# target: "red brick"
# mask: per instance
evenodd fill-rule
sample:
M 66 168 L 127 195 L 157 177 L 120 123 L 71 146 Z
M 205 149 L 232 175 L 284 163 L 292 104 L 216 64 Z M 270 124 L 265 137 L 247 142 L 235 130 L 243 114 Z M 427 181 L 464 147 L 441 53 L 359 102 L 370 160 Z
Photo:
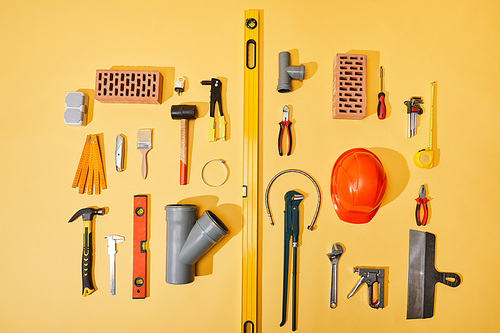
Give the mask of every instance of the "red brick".
M 162 84 L 163 79 L 160 71 L 130 70 L 96 70 L 95 99 L 101 102 L 108 103 L 126 103 L 149 104 L 161 104 Z
M 367 56 L 362 54 L 337 54 L 335 58 L 333 70 L 334 74 L 333 81 L 333 96 L 332 117 L 335 119 L 363 119 L 366 115 L 366 72 Z

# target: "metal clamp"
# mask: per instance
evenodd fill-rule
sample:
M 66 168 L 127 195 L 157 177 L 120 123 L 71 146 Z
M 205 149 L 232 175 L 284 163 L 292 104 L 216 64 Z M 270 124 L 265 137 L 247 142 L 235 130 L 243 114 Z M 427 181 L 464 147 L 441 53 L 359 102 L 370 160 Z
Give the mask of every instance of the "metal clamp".
M 204 184 L 209 187 L 219 187 L 223 185 L 227 180 L 229 176 L 229 169 L 227 165 L 226 161 L 225 161 L 221 159 L 212 159 L 204 164 L 201 171 L 201 179 Z M 204 171 L 207 165 L 211 163 L 212 162 L 219 162 L 225 166 L 226 171 L 226 175 L 224 179 L 221 183 L 214 185 L 207 183 L 204 176 Z

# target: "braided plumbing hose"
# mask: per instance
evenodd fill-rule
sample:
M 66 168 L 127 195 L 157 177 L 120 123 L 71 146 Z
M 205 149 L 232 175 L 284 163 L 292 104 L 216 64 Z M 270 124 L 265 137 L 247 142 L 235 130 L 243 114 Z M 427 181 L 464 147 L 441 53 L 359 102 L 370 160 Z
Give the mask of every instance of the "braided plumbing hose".
M 315 213 L 311 224 L 306 228 L 312 231 L 318 215 L 321 202 L 321 195 L 320 190 L 316 182 L 310 175 L 303 171 L 296 169 L 288 169 L 280 172 L 272 178 L 267 187 L 265 195 L 265 204 L 267 213 L 270 220 L 271 225 L 275 225 L 274 224 L 272 217 L 269 206 L 269 191 L 271 186 L 276 179 L 280 176 L 287 173 L 298 173 L 303 175 L 310 179 L 315 187 L 317 192 L 318 201 Z

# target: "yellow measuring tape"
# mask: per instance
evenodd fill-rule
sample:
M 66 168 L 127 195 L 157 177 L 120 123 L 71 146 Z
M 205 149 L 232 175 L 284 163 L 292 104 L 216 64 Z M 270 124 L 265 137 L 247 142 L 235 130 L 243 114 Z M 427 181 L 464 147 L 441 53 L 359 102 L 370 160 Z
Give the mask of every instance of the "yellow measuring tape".
M 257 301 L 258 289 L 258 187 L 258 171 L 259 107 L 259 30 L 261 24 L 258 10 L 246 10 L 244 26 L 245 45 L 244 88 L 244 108 L 243 153 L 243 217 L 242 242 L 242 332 L 256 332 L 257 326 L 258 305 Z
M 429 143 L 429 147 L 424 149 L 419 150 L 414 156 L 414 162 L 418 167 L 431 169 L 434 165 L 433 136 L 433 123 L 435 104 L 435 91 L 436 81 L 431 82 L 431 103 L 430 122 Z
M 73 188 L 79 187 L 78 193 L 82 194 L 86 192 L 90 195 L 94 192 L 96 194 L 100 194 L 102 189 L 106 189 L 107 187 L 99 145 L 98 135 L 94 134 L 87 135 L 85 143 L 75 176 L 72 185 Z

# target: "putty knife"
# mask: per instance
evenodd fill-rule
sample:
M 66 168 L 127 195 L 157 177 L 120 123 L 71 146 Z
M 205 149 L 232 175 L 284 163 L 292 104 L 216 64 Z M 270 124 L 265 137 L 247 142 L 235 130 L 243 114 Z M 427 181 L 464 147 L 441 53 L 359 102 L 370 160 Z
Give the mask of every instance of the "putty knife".
M 452 287 L 460 285 L 461 279 L 457 273 L 441 272 L 437 271 L 435 267 L 435 241 L 436 237 L 433 233 L 409 230 L 409 253 L 408 276 L 407 315 L 407 319 L 420 319 L 433 317 L 434 313 L 434 304 L 435 284 L 439 282 Z

